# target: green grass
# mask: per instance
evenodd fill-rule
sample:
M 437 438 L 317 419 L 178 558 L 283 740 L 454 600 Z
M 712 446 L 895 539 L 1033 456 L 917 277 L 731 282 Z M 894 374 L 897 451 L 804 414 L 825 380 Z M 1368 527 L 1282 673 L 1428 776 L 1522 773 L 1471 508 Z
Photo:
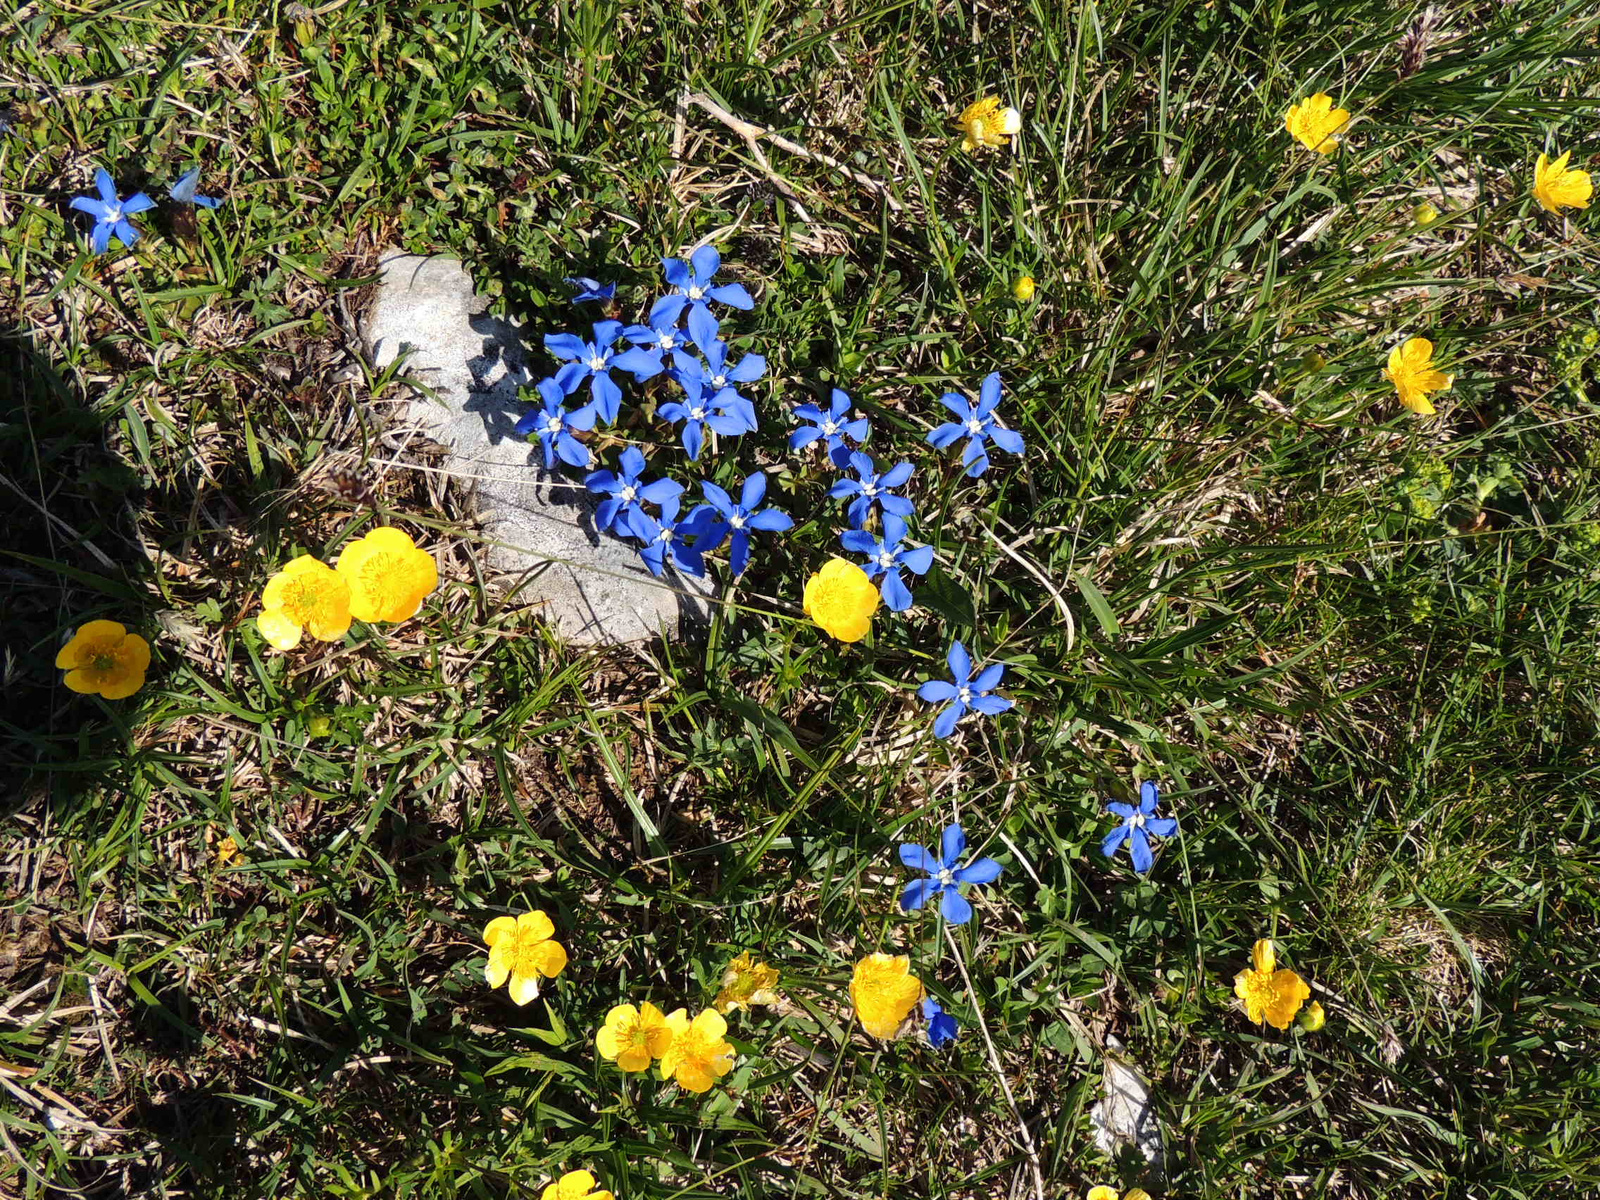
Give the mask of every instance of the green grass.
M 1595 166 L 1600 11 L 1578 0 L 1453 8 L 1419 71 L 1399 79 L 1397 41 L 1418 13 L 1368 2 L 952 5 L 415 5 L 65 4 L 39 0 L 1 17 L 0 99 L 18 106 L 0 149 L 0 367 L 7 847 L 0 882 L 0 1191 L 21 1195 L 521 1196 L 582 1165 L 624 1200 L 725 1196 L 1029 1196 L 1033 1177 L 954 958 L 958 946 L 1053 1199 L 1140 1176 L 1093 1146 L 1103 1039 L 1115 1035 L 1150 1077 L 1167 1140 L 1166 1195 L 1532 1197 L 1600 1191 L 1595 770 L 1600 582 L 1594 212 L 1545 215 L 1527 190 L 1541 148 Z M 459 253 L 498 307 L 540 332 L 573 327 L 562 276 L 616 277 L 630 319 L 657 287 L 658 259 L 711 236 L 759 305 L 726 325 L 772 364 L 757 393 L 765 430 L 701 464 L 720 483 L 787 464 L 772 497 L 797 517 L 795 533 L 767 540 L 703 642 L 607 654 L 574 652 L 541 630 L 524 600 L 481 587 L 479 546 L 453 491 L 393 460 L 381 429 L 392 376 L 333 384 L 382 245 Z M 841 516 L 818 460 L 783 450 L 787 406 L 845 387 L 874 420 L 873 450 L 916 460 L 917 534 L 940 552 L 917 608 L 851 650 L 827 641 L 798 613 L 800 585 L 835 546 Z M 249 620 L 270 572 L 302 550 L 327 556 L 375 522 L 401 524 L 439 554 L 444 583 L 415 621 L 274 655 Z M 781 967 L 785 1004 L 733 1020 L 739 1068 L 703 1100 L 596 1062 L 592 1033 L 615 1002 L 704 1006 L 742 948 Z M 194 161 L 229 202 L 187 243 L 153 217 L 135 251 L 91 259 L 69 201 L 104 163 L 125 188 L 166 183 Z M 929 841 L 955 816 L 1008 870 L 949 945 L 934 915 L 901 916 L 896 842 Z M 952 1051 L 852 1032 L 846 985 L 856 957 L 902 951 L 966 1026 Z M 999 369 L 1030 452 L 971 483 L 920 443 L 939 396 Z M 103 615 L 149 635 L 157 655 L 145 690 L 118 704 L 70 697 L 51 664 L 72 628 Z M 524 1010 L 482 983 L 484 921 L 533 906 L 552 913 L 573 965 Z M 938 744 L 914 692 L 956 637 L 1007 668 L 1016 710 Z M 1330 1013 L 1319 1035 L 1253 1027 L 1234 1006 L 1231 978 L 1268 934 Z M 727 129 L 691 108 L 674 162 L 674 107 L 684 86 L 889 184 L 902 212 L 818 162 L 766 149 L 808 223 Z M 1146 881 L 1099 854 L 1104 798 L 1122 796 L 1156 778 L 1183 826 Z M 1401 411 L 1377 369 L 1404 332 L 1428 335 L 1456 382 L 1431 420 Z M 1291 147 L 1281 121 L 1288 104 L 1320 88 L 1358 114 L 1346 146 L 1325 160 Z M 950 115 L 990 91 L 1025 113 L 1017 154 L 957 153 Z M 327 485 L 332 470 L 373 485 L 370 506 Z M 231 834 L 245 857 L 222 869 L 214 847 Z M 1426 232 L 1410 216 L 1424 198 L 1444 213 Z M 1021 273 L 1039 281 L 1034 305 L 1010 298 Z

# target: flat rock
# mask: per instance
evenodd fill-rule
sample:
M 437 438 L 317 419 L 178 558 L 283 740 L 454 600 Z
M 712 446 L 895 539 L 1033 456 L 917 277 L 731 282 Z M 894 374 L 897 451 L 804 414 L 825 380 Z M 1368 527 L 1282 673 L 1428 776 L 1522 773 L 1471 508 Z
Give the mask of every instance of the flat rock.
M 595 530 L 596 499 L 583 488 L 579 475 L 546 470 L 539 446 L 515 435 L 512 428 L 528 406 L 518 398 L 518 387 L 532 381 L 518 324 L 488 313 L 488 300 L 475 294 L 472 280 L 458 260 L 445 256 L 417 257 L 395 250 L 380 260 L 382 280 L 363 331 L 374 363 L 381 369 L 409 349 L 405 371 L 433 394 L 414 393 L 400 419 L 450 450 L 442 469 L 465 482 L 486 535 L 486 559 L 490 572 L 518 589 L 519 597 L 539 604 L 545 619 L 571 642 L 582 644 L 629 643 L 680 635 L 707 616 L 707 582 L 671 574 L 657 581 L 641 563 L 633 544 Z

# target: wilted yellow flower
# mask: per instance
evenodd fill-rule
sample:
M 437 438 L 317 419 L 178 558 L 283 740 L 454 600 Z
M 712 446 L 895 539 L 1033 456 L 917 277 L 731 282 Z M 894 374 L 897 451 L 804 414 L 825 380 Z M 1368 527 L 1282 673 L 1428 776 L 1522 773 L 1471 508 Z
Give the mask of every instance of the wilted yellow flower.
M 955 121 L 963 130 L 962 150 L 970 152 L 982 146 L 1003 147 L 1009 144 L 1009 138 L 1021 131 L 1022 117 L 1016 108 L 1002 107 L 999 97 L 989 96 L 969 105 Z
M 715 1010 L 724 1013 L 758 1004 L 774 1004 L 777 999 L 776 986 L 780 973 L 768 964 L 755 961 L 747 950 L 732 960 L 723 974 L 720 990 L 714 1002 Z
M 218 845 L 215 852 L 215 863 L 218 868 L 225 867 L 242 858 L 236 839 L 231 834 L 222 840 Z
M 431 554 L 416 547 L 410 537 L 401 530 L 386 527 L 376 529 L 344 548 L 336 563 L 336 570 L 349 584 L 351 615 L 363 621 L 402 621 L 416 615 L 424 598 L 438 585 L 437 567 Z
M 1018 278 L 1013 287 L 1013 293 L 1016 300 L 1022 303 L 1030 302 L 1034 297 L 1036 290 L 1036 286 L 1034 278 L 1028 274 Z
M 1298 1024 L 1304 1031 L 1313 1033 L 1321 1030 L 1326 1025 L 1326 1015 L 1320 1003 L 1314 1001 L 1301 1012 L 1298 1019 Z
M 608 1013 L 605 1024 L 596 1035 L 596 1048 L 604 1059 L 615 1062 L 624 1072 L 640 1072 L 648 1069 L 652 1060 L 663 1057 L 673 1039 L 673 1033 L 663 1013 L 651 1003 L 644 1002 L 637 1008 L 627 1004 L 614 1007 Z
M 1432 362 L 1433 344 L 1427 338 L 1411 337 L 1391 351 L 1381 375 L 1395 386 L 1400 402 L 1409 409 L 1423 415 L 1432 415 L 1436 411 L 1428 397 L 1428 393 L 1450 389 L 1454 376 L 1436 371 Z
M 565 1173 L 556 1182 L 544 1187 L 540 1200 L 614 1200 L 613 1194 L 607 1190 L 594 1190 L 598 1180 L 587 1170 L 576 1170 Z
M 258 630 L 272 647 L 287 651 L 298 645 L 304 631 L 323 641 L 338 641 L 347 631 L 351 621 L 351 598 L 349 586 L 343 577 L 320 561 L 308 555 L 302 555 L 288 563 L 268 581 L 262 596 L 262 611 L 256 619 Z
M 1280 1030 L 1286 1029 L 1310 994 L 1309 986 L 1292 970 L 1276 968 L 1275 949 L 1270 939 L 1261 939 L 1255 943 L 1252 953 L 1252 968 L 1239 972 L 1235 979 L 1235 993 L 1244 1002 L 1250 1020 L 1259 1023 L 1264 1020 Z
M 725 1039 L 727 1025 L 723 1017 L 713 1010 L 703 1010 L 690 1023 L 685 1010 L 680 1009 L 666 1016 L 665 1021 L 672 1034 L 671 1041 L 660 1061 L 659 1074 L 663 1080 L 672 1078 L 685 1090 L 702 1093 L 710 1089 L 717 1079 L 727 1074 L 733 1067 L 734 1049 Z
M 1330 154 L 1338 144 L 1338 136 L 1352 119 L 1349 111 L 1335 107 L 1331 97 L 1325 93 L 1318 93 L 1303 101 L 1291 106 L 1285 118 L 1286 129 L 1308 149 L 1324 154 Z
M 149 645 L 140 635 L 129 633 L 121 623 L 107 620 L 94 620 L 82 625 L 56 655 L 55 666 L 67 672 L 63 681 L 71 691 L 81 694 L 98 694 L 107 700 L 127 698 L 142 687 L 151 658 Z
M 853 563 L 835 556 L 807 581 L 803 595 L 803 609 L 823 630 L 838 640 L 849 643 L 861 640 L 870 629 L 872 617 L 880 601 L 880 594 L 864 571 Z
M 485 971 L 487 982 L 494 989 L 509 981 L 508 993 L 515 1004 L 526 1005 L 539 995 L 540 975 L 553 978 L 567 965 L 568 957 L 563 947 L 552 939 L 555 925 L 541 909 L 514 918 L 506 916 L 494 918 L 484 928 L 483 939 L 490 949 Z
M 863 1028 L 871 1035 L 886 1040 L 893 1039 L 902 1023 L 922 998 L 924 990 L 919 979 L 910 974 L 909 956 L 893 956 L 882 953 L 874 953 L 860 960 L 855 967 L 850 988 L 851 998 Z
M 1411 214 L 1413 222 L 1421 228 L 1428 228 L 1438 220 L 1440 215 L 1438 208 L 1430 201 L 1423 201 L 1414 207 Z
M 1589 172 L 1566 167 L 1571 155 L 1570 150 L 1551 162 L 1543 152 L 1537 158 L 1534 174 L 1533 191 L 1540 204 L 1549 212 L 1558 213 L 1565 207 L 1586 208 L 1594 191 Z

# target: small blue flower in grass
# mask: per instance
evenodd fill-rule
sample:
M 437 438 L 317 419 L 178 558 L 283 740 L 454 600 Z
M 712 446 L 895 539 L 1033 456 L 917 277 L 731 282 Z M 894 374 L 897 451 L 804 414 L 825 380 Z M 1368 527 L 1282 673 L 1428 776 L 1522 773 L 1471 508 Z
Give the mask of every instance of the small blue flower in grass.
M 948 703 L 935 720 L 934 735 L 942 739 L 950 736 L 959 720 L 970 710 L 986 715 L 996 715 L 1013 708 L 1013 700 L 989 694 L 999 683 L 1004 670 L 1003 664 L 990 664 L 973 678 L 971 658 L 962 643 L 958 641 L 952 644 L 947 656 L 947 662 L 952 674 L 951 681 L 929 680 L 918 689 L 918 698 L 929 703 Z
M 217 209 L 222 203 L 222 199 L 196 194 L 196 189 L 201 168 L 195 167 L 181 177 L 169 190 L 169 195 L 172 200 L 180 204 L 189 204 L 210 209 Z
M 859 529 L 865 525 L 875 504 L 886 514 L 909 517 L 915 509 L 910 500 L 892 491 L 908 482 L 915 468 L 908 462 L 901 462 L 879 476 L 873 458 L 859 451 L 850 454 L 848 463 L 857 473 L 858 479 L 840 479 L 830 490 L 829 495 L 834 498 L 854 497 L 848 508 L 848 517 L 852 526 Z
M 649 324 L 677 322 L 686 304 L 705 309 L 712 300 L 744 311 L 754 308 L 754 300 L 742 284 L 713 285 L 712 281 L 721 264 L 720 254 L 712 247 L 704 246 L 694 251 L 688 264 L 678 259 L 663 259 L 663 268 L 666 281 L 673 290 L 655 302 L 649 316 Z
M 941 839 L 941 853 L 936 856 L 924 846 L 907 843 L 897 847 L 902 864 L 912 869 L 926 872 L 930 878 L 913 881 L 904 888 L 900 902 L 902 911 L 921 910 L 936 894 L 941 897 L 940 910 L 947 923 L 954 925 L 966 924 L 973 916 L 970 904 L 958 891 L 961 884 L 977 885 L 992 883 L 1002 872 L 1002 865 L 990 857 L 981 857 L 965 867 L 958 866 L 966 847 L 966 838 L 959 823 L 944 828 Z
M 906 521 L 892 514 L 883 516 L 883 535 L 881 539 L 866 530 L 852 530 L 844 532 L 840 539 L 845 548 L 867 556 L 863 568 L 869 578 L 884 577 L 880 589 L 884 601 L 891 611 L 904 612 L 912 606 L 913 598 L 900 573 L 902 568 L 918 575 L 926 574 L 933 562 L 934 551 L 931 546 L 909 547 L 902 545 L 908 531 Z
M 731 366 L 727 361 L 728 345 L 718 338 L 719 323 L 703 305 L 691 309 L 688 321 L 690 337 L 703 355 L 703 361 L 680 350 L 673 351 L 672 356 L 676 368 L 675 377 L 681 382 L 692 379 L 713 396 L 713 402 L 745 417 L 752 433 L 756 427 L 753 403 L 737 391 L 736 384 L 752 382 L 761 378 L 766 372 L 766 359 L 760 354 L 748 354 Z
M 792 433 L 789 440 L 789 450 L 798 451 L 819 438 L 825 438 L 828 456 L 841 469 L 847 464 L 850 451 L 846 438 L 858 444 L 865 440 L 869 431 L 869 422 L 864 418 L 851 420 L 848 416 L 852 406 L 851 398 L 842 390 L 832 389 L 830 409 L 825 414 L 817 405 L 809 404 L 799 406 L 794 410 L 797 417 L 811 425 L 803 425 Z
M 1162 818 L 1154 815 L 1159 804 L 1159 789 L 1155 783 L 1146 781 L 1141 784 L 1140 802 L 1137 807 L 1113 801 L 1107 801 L 1107 808 L 1125 822 L 1105 837 L 1101 849 L 1108 858 L 1114 856 L 1124 840 L 1128 841 L 1134 870 L 1142 874 L 1150 871 L 1155 861 L 1149 840 L 1150 836 L 1166 838 L 1176 835 L 1178 824 L 1176 818 Z
M 710 482 L 702 482 L 702 491 L 715 516 L 708 514 L 702 537 L 696 544 L 697 551 L 708 552 L 717 548 L 725 536 L 729 538 L 729 566 L 734 577 L 741 575 L 748 564 L 750 535 L 751 530 L 779 532 L 792 528 L 794 522 L 788 514 L 777 508 L 760 509 L 767 487 L 766 474 L 758 472 L 745 479 L 738 504 L 734 504 L 729 494 L 720 487 Z
M 585 485 L 589 491 L 608 495 L 596 508 L 596 527 L 625 537 L 629 533 L 625 523 L 626 514 L 644 502 L 660 505 L 670 498 L 682 496 L 683 486 L 665 477 L 645 483 L 641 478 L 647 464 L 641 452 L 636 447 L 628 447 L 621 453 L 618 472 L 606 470 L 595 471 L 586 477 Z
M 555 380 L 568 395 L 578 389 L 585 379 L 590 379 L 594 407 L 598 417 L 609 425 L 616 421 L 620 409 L 621 389 L 608 374 L 613 367 L 632 372 L 637 382 L 661 373 L 662 365 L 659 359 L 639 349 L 630 349 L 617 353 L 613 348 L 623 328 L 619 321 L 605 320 L 593 324 L 593 341 L 587 343 L 574 333 L 545 334 L 545 346 L 556 357 L 570 360 L 556 372 Z
M 683 402 L 673 401 L 660 405 L 657 411 L 659 416 L 672 423 L 684 422 L 681 437 L 682 443 L 691 460 L 697 460 L 704 443 L 706 427 L 726 436 L 737 436 L 748 431 L 749 427 L 743 415 L 719 407 L 705 392 L 704 388 L 693 380 L 680 380 L 686 396 Z
M 137 193 L 125 200 L 119 199 L 114 183 L 108 172 L 101 168 L 96 171 L 96 185 L 100 194 L 99 199 L 88 197 L 75 197 L 70 203 L 70 207 L 93 216 L 96 221 L 91 233 L 91 245 L 95 254 L 103 253 L 108 249 L 110 239 L 114 234 L 124 247 L 131 247 L 139 238 L 139 232 L 127 218 L 155 207 L 155 202 L 142 192 Z
M 688 337 L 687 331 L 677 326 L 674 320 L 627 326 L 622 332 L 622 337 L 653 357 L 664 366 L 664 357 L 684 345 Z
M 577 290 L 572 299 L 573 303 L 596 301 L 605 302 L 613 299 L 617 285 L 613 283 L 603 285 L 597 280 L 587 277 L 565 277 L 564 282 Z
M 955 1017 L 947 1012 L 938 1001 L 930 996 L 926 996 L 922 1002 L 922 1012 L 927 1023 L 926 1036 L 931 1046 L 936 1049 L 942 1048 L 957 1039 L 960 1027 Z
M 592 405 L 569 411 L 564 406 L 565 393 L 555 379 L 547 377 L 535 385 L 543 404 L 524 415 L 513 428 L 518 436 L 536 435 L 543 450 L 546 469 L 553 469 L 555 457 L 574 467 L 583 468 L 590 465 L 590 451 L 572 436 L 571 430 L 588 431 L 594 427 L 595 413 Z
M 927 435 L 927 442 L 937 448 L 945 448 L 963 436 L 969 439 L 963 457 L 963 464 L 968 475 L 974 478 L 984 473 L 990 465 L 985 440 L 991 440 L 1001 449 L 1014 454 L 1023 454 L 1024 444 L 1020 434 L 996 424 L 994 410 L 1001 398 L 1001 381 L 998 373 L 992 373 L 982 381 L 979 401 L 975 404 L 962 394 L 946 393 L 940 400 L 960 420 L 939 425 Z
M 659 577 L 663 575 L 669 553 L 677 568 L 694 577 L 704 576 L 704 565 L 698 543 L 703 531 L 708 509 L 705 505 L 697 506 L 685 519 L 679 520 L 681 502 L 679 496 L 670 496 L 661 502 L 660 518 L 652 516 L 639 507 L 629 510 L 624 519 L 628 534 L 643 543 L 639 551 L 641 557 L 653 574 Z

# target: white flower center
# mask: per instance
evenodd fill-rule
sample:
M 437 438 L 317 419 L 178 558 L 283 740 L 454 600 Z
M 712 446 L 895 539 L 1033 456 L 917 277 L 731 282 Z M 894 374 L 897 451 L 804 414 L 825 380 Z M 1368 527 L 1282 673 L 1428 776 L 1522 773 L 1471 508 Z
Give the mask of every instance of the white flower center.
M 966 705 L 970 705 L 972 698 L 971 688 L 968 686 L 963 686 L 958 689 L 958 697 L 961 702 Z
M 706 409 L 702 406 L 697 406 L 690 411 L 690 418 L 696 420 L 703 420 L 706 415 Z
M 824 421 L 821 427 L 824 434 L 830 436 L 834 435 L 838 432 L 839 426 L 835 421 L 830 418 Z
M 705 289 L 699 286 L 691 286 L 686 293 L 689 299 L 694 300 L 700 300 L 705 294 Z
M 877 487 L 875 483 L 867 483 L 862 486 L 862 491 L 865 496 L 871 497 L 877 495 Z
M 971 418 L 967 423 L 967 430 L 971 436 L 975 436 L 980 435 L 983 431 L 983 424 L 976 418 Z
M 606 358 L 598 354 L 593 354 L 588 360 L 587 364 L 592 371 L 599 371 L 605 368 L 606 362 Z
M 941 888 L 953 886 L 955 882 L 953 869 L 944 868 L 939 871 L 935 877 L 936 881 Z
M 726 376 L 721 374 L 712 378 L 711 382 L 713 387 L 720 388 L 726 386 Z
M 111 205 L 106 210 L 102 219 L 102 223 L 113 224 L 120 221 L 123 217 L 123 212 L 120 205 Z
M 1147 819 L 1145 815 L 1141 813 L 1136 813 L 1129 821 L 1129 827 L 1132 829 L 1141 829 L 1145 824 Z
M 736 514 L 729 519 L 729 523 L 732 528 L 736 530 L 743 529 L 746 523 L 746 518 L 742 515 Z
M 658 342 L 658 346 L 663 350 L 670 350 L 675 348 L 676 344 L 676 338 L 674 333 L 670 332 L 666 332 L 659 335 Z
M 669 527 L 663 527 L 658 535 L 656 539 L 658 543 L 664 544 L 670 542 L 672 537 L 672 529 Z
M 894 557 L 892 553 L 886 550 L 882 550 L 877 556 L 876 560 L 879 566 L 886 570 L 892 566 L 894 561 Z
M 619 496 L 625 503 L 633 502 L 637 494 L 634 485 L 627 485 L 620 491 Z
M 562 426 L 562 419 L 558 416 L 554 416 L 547 419 L 545 428 L 548 433 L 553 434 L 560 433 Z

